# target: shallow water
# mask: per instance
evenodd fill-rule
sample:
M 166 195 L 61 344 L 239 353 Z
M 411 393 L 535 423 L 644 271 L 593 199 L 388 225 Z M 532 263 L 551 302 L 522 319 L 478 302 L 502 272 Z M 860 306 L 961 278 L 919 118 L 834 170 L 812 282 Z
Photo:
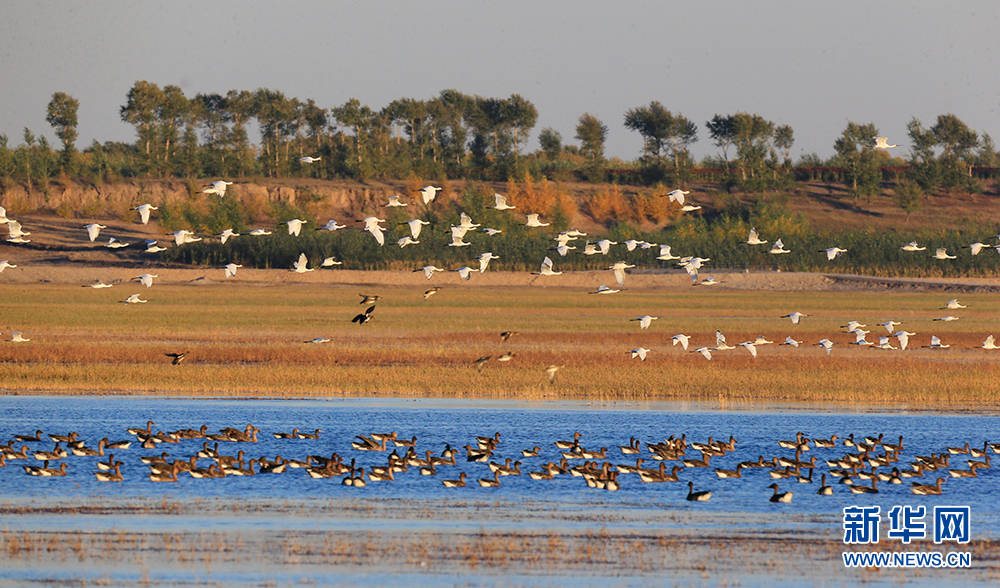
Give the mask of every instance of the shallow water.
M 40 428 L 47 433 L 77 432 L 93 447 L 105 435 L 114 441 L 129 438 L 125 430 L 155 420 L 154 431 L 208 426 L 210 431 L 252 423 L 262 430 L 257 443 L 219 443 L 220 453 L 303 459 L 308 455 L 339 454 L 361 466 L 385 465 L 387 453 L 355 451 L 349 444 L 356 434 L 395 431 L 405 440 L 416 435 L 418 454 L 473 443 L 476 435 L 501 434 L 494 461 L 521 460 L 523 473 L 562 456 L 552 442 L 581 432 L 580 444 L 588 449 L 608 448 L 608 462 L 634 464 L 636 456 L 623 456 L 618 448 L 632 437 L 651 442 L 686 433 L 688 441 L 737 438 L 737 451 L 711 460 L 711 467 L 682 470 L 680 483 L 644 484 L 634 475 L 620 475 L 620 492 L 589 489 L 582 478 L 561 476 L 549 481 L 534 481 L 525 475 L 501 477 L 500 488 L 480 488 L 475 479 L 491 477 L 487 464 L 467 463 L 462 452 L 457 465 L 439 467 L 437 476 L 421 476 L 415 467 L 390 482 L 371 482 L 364 489 L 341 486 L 340 479 L 311 479 L 304 470 L 289 469 L 286 474 L 199 480 L 182 473 L 178 483 L 151 483 L 137 457 L 168 452 L 172 458 L 187 458 L 201 448 L 201 440 L 113 451 L 123 463 L 123 484 L 98 483 L 93 475 L 99 457 L 68 457 L 69 473 L 66 477 L 42 478 L 23 475 L 20 459 L 0 469 L 0 504 L 7 507 L 104 502 L 117 505 L 155 504 L 159 501 L 205 504 L 205 513 L 189 510 L 173 515 L 149 514 L 124 517 L 48 512 L 4 519 L 2 527 L 13 530 L 143 531 L 148 532 L 194 529 L 206 531 L 330 530 L 399 532 L 534 529 L 564 531 L 599 526 L 621 531 L 647 532 L 673 524 L 687 525 L 693 532 L 806 533 L 835 540 L 842 535 L 841 514 L 843 506 L 879 504 L 884 514 L 892 505 L 972 505 L 974 539 L 1000 538 L 1000 512 L 991 506 L 1000 499 L 997 468 L 982 470 L 978 479 L 947 479 L 943 496 L 915 496 L 906 478 L 903 485 L 880 484 L 878 495 L 856 495 L 834 483 L 835 496 L 816 496 L 823 459 L 842 455 L 853 448 L 813 449 L 802 457 L 818 456 L 814 483 L 777 480 L 782 489 L 796 492 L 792 504 L 771 504 L 768 469 L 745 469 L 743 479 L 718 479 L 714 467 L 733 469 L 739 461 L 793 454 L 777 446 L 776 439 L 793 439 L 797 430 L 809 437 L 884 435 L 888 442 L 905 437 L 901 463 L 968 442 L 979 447 L 997 431 L 998 417 L 989 414 L 869 413 L 813 413 L 773 406 L 748 410 L 719 411 L 694 403 L 614 404 L 365 399 L 297 400 L 0 396 L 0 442 Z M 371 504 L 408 504 L 415 512 L 398 512 L 384 507 L 375 518 L 323 508 L 323 501 L 381 499 Z M 233 502 L 295 505 L 292 515 L 267 507 L 232 513 L 213 505 Z M 322 428 L 320 440 L 277 440 L 271 434 Z M 687 481 L 714 493 L 708 503 L 686 502 Z M 468 473 L 469 488 L 447 489 L 439 481 L 457 478 L 460 471 Z M 10 567 L 0 578 L 31 580 L 30 572 Z M 539 445 L 541 456 L 524 459 L 519 451 Z M 53 442 L 27 443 L 33 449 L 51 449 Z M 964 468 L 966 456 L 955 456 L 951 466 Z M 939 474 L 933 471 L 917 481 L 930 484 Z M 222 576 L 222 582 L 240 583 L 239 578 Z M 657 466 L 644 449 L 647 467 Z M 714 516 L 685 518 L 688 513 Z M 556 577 L 541 583 L 562 583 Z M 452 516 L 435 513 L 454 509 Z

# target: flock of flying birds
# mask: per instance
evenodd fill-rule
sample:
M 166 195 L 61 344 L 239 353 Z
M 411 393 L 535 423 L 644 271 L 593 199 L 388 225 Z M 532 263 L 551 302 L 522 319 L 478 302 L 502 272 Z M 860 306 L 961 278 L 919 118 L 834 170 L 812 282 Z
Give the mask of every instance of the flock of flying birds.
M 635 240 L 616 242 L 606 238 L 583 243 L 581 255 L 611 255 L 612 247 L 620 244 L 628 251 L 655 249 L 657 261 L 674 262 L 689 274 L 693 285 L 710 286 L 720 283 L 711 276 L 701 278 L 699 272 L 711 258 L 673 255 L 671 245 Z M 876 341 L 869 341 L 865 324 L 853 320 L 843 327 L 856 339 L 850 344 L 880 349 L 905 350 L 914 332 L 895 328 L 901 325 L 900 321 L 888 320 L 879 324 L 887 332 Z M 714 353 L 741 347 L 756 359 L 758 346 L 773 343 L 762 336 L 730 346 L 721 330 L 715 332 L 715 344 L 696 347 L 692 350 L 711 360 Z M 458 224 L 450 227 L 450 248 L 472 246 L 465 239 L 468 232 L 478 230 L 490 236 L 501 234 L 501 230 L 476 224 L 468 213 L 461 211 Z M 637 267 L 624 261 L 617 261 L 606 268 L 613 272 L 617 288 L 602 284 L 589 294 L 610 295 L 624 290 L 626 270 Z M 474 263 L 454 269 L 463 280 L 470 280 L 473 273 L 486 273 L 492 261 L 500 259 L 494 252 L 486 251 L 476 256 Z M 556 234 L 552 250 L 561 257 L 578 248 L 573 243 L 587 234 L 576 230 L 567 230 Z M 401 248 L 419 244 L 423 227 L 430 224 L 419 217 L 400 224 L 408 228 L 409 234 L 398 239 L 395 244 Z M 0 207 L 0 224 L 6 224 L 9 232 L 8 243 L 21 244 L 31 242 L 19 221 L 7 217 L 5 208 Z M 385 245 L 386 219 L 370 216 L 358 221 L 380 247 Z M 675 189 L 667 194 L 668 199 L 686 213 L 702 208 L 686 198 L 690 191 Z M 372 320 L 378 296 L 362 294 L 361 304 L 373 303 L 351 321 L 362 325 Z M 545 256 L 533 278 L 561 275 L 551 257 Z M 427 209 L 443 188 L 429 185 L 419 190 L 419 202 Z M 172 233 L 175 246 L 204 240 L 191 231 L 182 229 Z M 297 274 L 315 271 L 305 253 L 301 253 L 290 269 Z M 224 197 L 232 182 L 217 180 L 201 192 Z M 146 202 L 133 208 L 143 225 L 148 223 L 155 206 Z M 90 242 L 96 242 L 106 225 L 93 223 L 83 226 Z M 306 220 L 296 218 L 285 222 L 289 236 L 299 236 Z M 515 210 L 504 195 L 495 193 L 492 209 L 500 211 Z M 745 243 L 752 247 L 769 244 L 755 228 L 751 228 Z M 546 228 L 551 224 L 542 221 L 538 213 L 526 214 L 525 227 Z M 409 206 L 402 195 L 390 195 L 383 208 L 400 208 Z M 150 289 L 158 275 L 144 272 L 131 280 Z M 772 256 L 790 253 L 779 237 L 772 242 L 768 251 Z M 429 281 L 438 273 L 448 271 L 433 265 L 426 265 L 412 271 L 422 272 Z M 973 256 L 992 246 L 1000 254 L 1000 246 L 977 242 L 967 246 Z M 671 336 L 672 342 L 687 351 L 691 337 L 682 333 Z M 144 253 L 154 254 L 167 250 L 155 240 L 147 240 Z M 222 268 L 226 279 L 235 277 L 241 265 L 231 261 Z M 240 235 L 231 229 L 226 229 L 214 236 L 223 244 Z M 821 250 L 830 261 L 848 251 L 835 246 Z M 631 320 L 638 322 L 640 329 L 647 329 L 658 316 L 644 315 Z M 917 253 L 928 249 L 915 241 L 901 246 L 904 252 Z M 638 347 L 627 352 L 634 358 L 645 360 L 651 349 Z M 126 304 L 148 303 L 139 293 L 133 293 L 120 301 Z M 925 348 L 944 349 L 951 347 L 933 335 Z M 316 230 L 337 231 L 348 226 L 332 220 Z M 112 249 L 130 247 L 129 243 L 110 237 L 105 246 Z M 944 260 L 957 258 L 944 248 L 936 248 L 933 258 Z M 835 343 L 827 337 L 815 343 L 829 354 Z M 783 316 L 796 325 L 808 314 L 793 312 Z M 979 347 L 983 349 L 1000 349 L 990 334 Z M 326 257 L 319 267 L 335 267 L 343 264 L 333 257 Z M 110 288 L 114 283 L 97 281 L 84 285 L 91 288 Z M 20 331 L 14 331 L 10 340 L 14 342 L 30 342 Z M 781 345 L 797 347 L 803 343 L 789 335 Z M 966 308 L 953 298 L 943 307 L 950 310 Z M 260 228 L 248 232 L 250 236 L 271 235 L 272 231 Z M 6 260 L 0 260 L 0 274 L 6 269 L 19 267 Z M 552 365 L 545 369 L 551 382 L 560 366 Z M 875 148 L 885 149 L 892 148 L 883 137 L 879 137 Z M 432 287 L 423 292 L 425 300 L 437 293 L 440 288 Z M 316 337 L 307 343 L 328 343 L 330 338 Z M 932 320 L 948 322 L 960 318 L 949 315 Z M 497 357 L 497 361 L 509 361 L 514 354 L 508 353 Z M 480 368 L 491 356 L 473 362 Z M 312 163 L 320 158 L 304 157 L 302 163 Z M 505 341 L 510 335 L 510 331 L 501 336 Z

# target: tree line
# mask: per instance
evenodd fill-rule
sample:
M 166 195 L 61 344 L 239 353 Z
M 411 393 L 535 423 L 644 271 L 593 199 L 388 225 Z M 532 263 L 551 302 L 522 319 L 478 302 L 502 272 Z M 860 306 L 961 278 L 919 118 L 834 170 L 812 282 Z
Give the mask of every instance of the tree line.
M 997 166 L 997 153 L 990 136 L 970 128 L 954 114 L 941 114 L 930 127 L 914 117 L 908 125 L 909 150 L 904 160 L 874 146 L 879 132 L 875 123 L 849 123 L 833 145 L 835 154 L 826 161 L 811 153 L 793 164 L 790 154 L 795 138 L 793 127 L 750 113 L 717 114 L 703 124 L 704 133 L 718 151 L 696 163 L 689 149 L 699 138 L 699 124 L 655 101 L 626 110 L 621 124 L 642 138 L 642 150 L 633 161 L 608 160 L 604 151 L 609 126 L 591 113 L 581 114 L 575 127 L 577 144 L 566 144 L 558 131 L 545 127 L 538 132 L 539 149 L 527 153 L 526 144 L 539 116 L 536 107 L 524 96 L 485 97 L 448 89 L 429 99 L 399 98 L 378 110 L 353 98 L 338 106 L 326 107 L 267 88 L 187 95 L 178 86 L 136 81 L 120 107 L 121 120 L 136 128 L 135 143 L 95 141 L 83 150 L 76 149 L 79 101 L 64 92 L 53 93 L 45 118 L 62 144 L 59 150 L 25 127 L 22 144 L 12 147 L 7 136 L 0 134 L 0 182 L 21 182 L 29 188 L 60 176 L 93 182 L 135 177 L 286 177 L 374 179 L 449 178 L 502 181 L 527 175 L 558 180 L 654 184 L 660 182 L 686 184 L 698 167 L 718 170 L 726 187 L 752 191 L 782 188 L 797 180 L 816 179 L 817 172 L 845 185 L 856 198 L 877 194 L 887 179 L 897 184 L 901 207 L 927 192 L 948 189 L 984 191 L 975 170 Z M 886 168 L 905 169 L 888 177 Z

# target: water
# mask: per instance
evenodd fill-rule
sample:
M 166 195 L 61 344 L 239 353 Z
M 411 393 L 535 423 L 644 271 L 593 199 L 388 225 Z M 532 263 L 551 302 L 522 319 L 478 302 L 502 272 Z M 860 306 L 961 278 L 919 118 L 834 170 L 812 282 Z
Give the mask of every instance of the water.
M 24 475 L 20 466 L 36 460 L 17 460 L 0 469 L 0 502 L 8 505 L 190 503 L 214 504 L 231 502 L 306 505 L 293 517 L 268 508 L 234 514 L 216 509 L 211 517 L 188 511 L 171 516 L 155 515 L 114 517 L 46 512 L 2 521 L 6 529 L 108 531 L 232 530 L 455 531 L 541 528 L 560 531 L 605 526 L 621 531 L 649 532 L 677 522 L 705 533 L 724 531 L 807 534 L 836 539 L 841 533 L 841 511 L 844 506 L 878 504 L 885 513 L 893 505 L 972 504 L 974 539 L 1000 538 L 1000 512 L 982 505 L 996 504 L 1000 496 L 997 468 L 981 470 L 978 478 L 945 480 L 943 496 L 916 496 L 910 492 L 908 479 L 901 485 L 880 484 L 878 495 L 855 495 L 829 477 L 835 496 L 816 495 L 824 459 L 842 455 L 852 448 L 814 449 L 803 457 L 818 456 L 813 484 L 777 479 L 780 489 L 796 492 L 792 504 L 771 504 L 768 469 L 744 470 L 742 479 L 718 479 L 713 468 L 734 469 L 739 461 L 792 455 L 792 451 L 778 448 L 777 439 L 794 439 L 798 430 L 811 437 L 884 435 L 891 442 L 904 435 L 901 463 L 966 443 L 978 448 L 997 431 L 998 418 L 990 414 L 869 413 L 807 412 L 776 407 L 735 411 L 709 410 L 706 405 L 673 403 L 594 405 L 576 402 L 535 404 L 510 401 L 383 400 L 365 399 L 298 400 L 0 396 L 0 442 L 37 429 L 61 435 L 74 430 L 93 447 L 102 436 L 115 441 L 127 438 L 126 430 L 155 420 L 154 430 L 244 428 L 249 422 L 261 429 L 258 443 L 219 443 L 220 453 L 302 459 L 336 452 L 361 466 L 385 465 L 387 453 L 355 451 L 350 444 L 356 435 L 394 431 L 404 440 L 416 435 L 418 455 L 429 449 L 437 456 L 447 443 L 456 449 L 499 431 L 501 439 L 493 460 L 520 460 L 522 473 L 562 457 L 552 442 L 581 433 L 580 444 L 587 449 L 608 448 L 608 462 L 634 464 L 636 456 L 623 456 L 618 448 L 632 437 L 651 442 L 686 433 L 688 441 L 737 438 L 737 451 L 711 460 L 712 467 L 685 469 L 679 483 L 644 484 L 634 475 L 622 475 L 620 492 L 589 489 L 582 478 L 566 476 L 539 482 L 525 475 L 501 477 L 500 488 L 480 488 L 475 479 L 491 477 L 487 464 L 468 463 L 461 452 L 457 466 L 439 466 L 437 476 L 421 476 L 415 467 L 388 482 L 370 482 L 366 488 L 343 487 L 338 479 L 311 479 L 304 470 L 290 469 L 286 474 L 201 480 L 182 474 L 178 483 L 152 483 L 138 457 L 168 452 L 172 458 L 187 458 L 201 448 L 202 440 L 189 440 L 148 450 L 138 447 L 113 452 L 122 462 L 123 484 L 98 483 L 93 475 L 99 457 L 68 457 L 69 473 L 65 477 L 41 478 Z M 423 517 L 385 508 L 374 518 L 324 511 L 322 516 L 299 516 L 324 501 L 370 500 L 383 505 L 411 504 L 416 509 L 455 509 L 453 516 Z M 278 440 L 271 433 L 323 429 L 319 440 Z M 708 503 L 686 502 L 687 481 L 714 494 Z M 446 489 L 440 480 L 457 478 L 460 471 L 468 473 L 468 488 Z M 540 457 L 521 458 L 521 450 L 541 446 Z M 954 456 L 951 467 L 965 468 L 966 456 Z M 932 471 L 916 481 L 930 483 L 941 474 Z M 51 449 L 52 442 L 26 444 L 33 449 Z M 643 449 L 647 467 L 657 466 Z M 31 578 L 24 570 L 9 577 Z

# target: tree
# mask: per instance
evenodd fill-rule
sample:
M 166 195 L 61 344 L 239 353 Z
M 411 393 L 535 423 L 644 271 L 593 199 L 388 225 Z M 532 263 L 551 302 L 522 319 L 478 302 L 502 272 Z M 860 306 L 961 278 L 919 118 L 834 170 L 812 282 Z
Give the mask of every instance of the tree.
M 171 157 L 172 146 L 176 143 L 179 130 L 184 126 L 190 111 L 190 104 L 180 87 L 173 85 L 163 87 L 160 97 L 160 101 L 155 110 L 156 117 L 158 121 L 158 133 L 163 147 L 162 161 L 167 164 Z
M 953 114 L 938 115 L 935 125 L 929 130 L 934 136 L 937 144 L 942 150 L 940 158 L 943 184 L 949 187 L 963 185 L 971 174 L 971 166 L 968 161 L 971 153 L 979 144 L 979 135 Z
M 48 105 L 46 120 L 54 129 L 63 144 L 62 165 L 64 170 L 70 170 L 75 150 L 75 142 L 77 138 L 78 115 L 79 101 L 64 92 L 55 92 Z
M 717 114 L 711 119 L 705 123 L 712 141 L 722 152 L 723 157 L 728 170 L 728 149 L 733 143 L 735 139 L 735 127 L 732 115 L 725 116 Z
M 845 168 L 846 181 L 851 184 L 851 192 L 855 198 L 862 195 L 870 196 L 878 192 L 881 176 L 874 148 L 875 140 L 879 133 L 877 127 L 872 123 L 862 125 L 849 121 L 847 126 L 840 137 L 834 142 L 834 148 L 837 154 L 838 163 Z
M 743 180 L 747 180 L 747 170 L 751 178 L 756 176 L 758 171 L 763 168 L 775 127 L 774 123 L 757 114 L 740 112 L 732 115 L 733 135 L 733 142 L 737 148 L 737 155 Z
M 140 143 L 148 159 L 151 154 L 151 148 L 155 138 L 155 131 L 157 119 L 157 109 L 163 100 L 163 92 L 156 84 L 145 81 L 137 81 L 129 91 L 126 100 L 126 104 L 120 108 L 120 114 L 122 121 L 131 124 L 136 127 Z
M 647 106 L 642 106 L 630 109 L 625 113 L 625 127 L 640 133 L 644 140 L 644 152 L 648 159 L 658 163 L 664 151 L 672 159 L 675 170 L 679 169 L 681 155 L 686 154 L 688 145 L 697 140 L 697 127 L 693 122 L 679 114 L 675 116 L 658 101 L 653 101 Z
M 539 141 L 541 149 L 548 159 L 553 160 L 562 152 L 562 138 L 560 133 L 551 127 L 544 127 L 539 134 Z
M 604 147 L 609 128 L 595 116 L 589 113 L 584 113 L 578 120 L 576 131 L 576 138 L 581 141 L 581 153 L 587 158 L 587 171 L 591 181 L 598 181 L 603 179 L 604 173 Z
M 916 183 L 909 181 L 902 181 L 895 187 L 894 196 L 894 201 L 906 214 L 905 220 L 907 223 L 911 214 L 919 209 L 924 194 L 920 187 Z
M 933 132 L 924 128 L 921 122 L 913 117 L 907 126 L 907 133 L 912 143 L 909 164 L 908 175 L 923 191 L 929 192 L 937 188 L 941 182 L 941 172 L 939 163 L 935 155 L 934 148 L 937 140 Z
M 774 133 L 774 146 L 782 151 L 783 159 L 783 164 L 787 166 L 791 166 L 791 161 L 790 154 L 791 148 L 794 143 L 794 131 L 790 125 L 783 125 L 776 127 Z

